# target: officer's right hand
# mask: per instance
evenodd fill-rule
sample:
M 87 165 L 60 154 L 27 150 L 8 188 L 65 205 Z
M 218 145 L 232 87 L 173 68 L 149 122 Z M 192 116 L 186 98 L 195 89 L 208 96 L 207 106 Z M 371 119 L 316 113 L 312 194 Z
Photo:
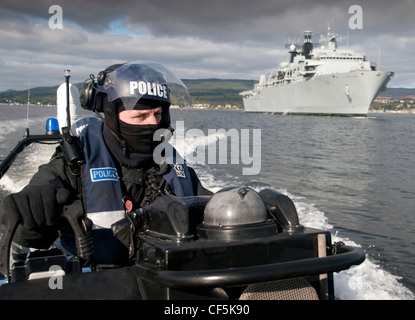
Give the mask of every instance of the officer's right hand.
M 57 219 L 62 213 L 62 206 L 66 204 L 70 201 L 70 191 L 64 188 L 56 189 L 48 185 L 28 185 L 20 192 L 8 195 L 4 200 L 3 207 L 3 215 L 0 220 L 1 222 L 6 223 L 8 219 L 14 218 L 18 220 L 23 227 L 30 229 L 46 226 L 52 226 L 56 224 Z

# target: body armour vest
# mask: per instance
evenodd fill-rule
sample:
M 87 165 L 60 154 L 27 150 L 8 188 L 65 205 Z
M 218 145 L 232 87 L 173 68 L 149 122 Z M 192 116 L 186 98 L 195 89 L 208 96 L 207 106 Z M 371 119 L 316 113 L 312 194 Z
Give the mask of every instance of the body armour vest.
M 93 221 L 94 225 L 93 231 L 95 250 L 97 255 L 96 259 L 103 264 L 109 264 L 118 265 L 125 258 L 116 257 L 119 253 L 120 249 L 118 241 L 112 234 L 111 225 L 116 222 L 125 217 L 125 210 L 120 179 L 118 175 L 117 168 L 111 155 L 105 143 L 102 132 L 103 122 L 99 119 L 95 117 L 85 117 L 74 123 L 71 129 L 73 134 L 79 137 L 83 147 L 84 157 L 85 162 L 82 173 L 83 187 L 83 201 L 87 216 Z M 190 173 L 185 163 L 183 164 L 170 164 L 163 176 L 167 183 L 169 192 L 179 197 L 194 196 L 193 185 Z

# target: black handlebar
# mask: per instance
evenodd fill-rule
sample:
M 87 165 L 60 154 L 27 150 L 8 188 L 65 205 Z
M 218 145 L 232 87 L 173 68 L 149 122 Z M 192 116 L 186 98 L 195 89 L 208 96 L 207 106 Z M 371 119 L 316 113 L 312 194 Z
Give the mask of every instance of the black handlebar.
M 158 285 L 173 288 L 202 287 L 209 287 L 213 286 L 220 287 L 270 281 L 335 272 L 347 269 L 354 265 L 360 265 L 365 259 L 365 253 L 361 248 L 348 246 L 341 246 L 336 254 L 324 257 L 297 260 L 260 265 L 221 269 L 193 270 L 165 270 L 155 269 L 145 264 L 138 264 L 134 266 L 138 275 Z
M 79 257 L 85 260 L 89 263 L 91 267 L 91 271 L 95 271 L 95 266 L 94 255 L 95 253 L 93 239 L 91 232 L 93 222 L 85 216 L 83 205 L 81 200 L 77 200 L 68 205 L 64 206 L 62 215 L 69 223 L 75 235 L 75 240 L 77 251 L 78 257 Z

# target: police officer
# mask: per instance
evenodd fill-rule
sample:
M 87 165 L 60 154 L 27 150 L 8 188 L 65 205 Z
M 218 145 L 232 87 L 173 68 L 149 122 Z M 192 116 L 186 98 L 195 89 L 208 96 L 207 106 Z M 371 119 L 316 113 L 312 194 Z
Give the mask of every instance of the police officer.
M 178 196 L 191 196 L 211 193 L 202 186 L 194 171 L 184 163 L 154 163 L 153 151 L 164 139 L 154 140 L 153 136 L 157 132 L 161 132 L 160 136 L 168 136 L 168 130 L 172 132 L 169 109 L 172 98 L 180 103 L 190 99 L 186 86 L 161 64 L 145 61 L 134 61 L 109 67 L 83 86 L 80 93 L 80 103 L 83 108 L 94 111 L 99 117 L 89 117 L 79 120 L 73 125 L 72 132 L 79 137 L 82 159 L 79 166 L 69 162 L 62 146 L 58 147 L 50 163 L 41 166 L 28 185 L 20 192 L 7 196 L 4 201 L 4 215 L 18 215 L 20 223 L 13 241 L 19 245 L 34 248 L 49 248 L 60 235 L 60 245 L 68 252 L 76 254 L 76 249 L 73 242 L 73 235 L 69 232 L 62 232 L 62 226 L 57 223 L 62 212 L 62 206 L 72 200 L 81 199 L 87 216 L 94 222 L 95 263 L 103 265 L 120 266 L 126 264 L 128 257 L 127 249 L 111 234 L 110 225 L 123 218 L 125 213 L 150 204 L 158 197 L 164 194 L 172 194 Z M 104 113 L 104 119 L 100 113 Z

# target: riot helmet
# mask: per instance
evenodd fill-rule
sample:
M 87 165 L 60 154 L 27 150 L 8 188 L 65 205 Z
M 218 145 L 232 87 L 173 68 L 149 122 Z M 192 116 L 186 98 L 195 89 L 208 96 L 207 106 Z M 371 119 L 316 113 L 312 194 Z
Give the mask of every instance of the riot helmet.
M 153 143 L 153 133 L 159 129 L 164 128 L 172 131 L 169 108 L 172 103 L 181 107 L 187 107 L 191 105 L 191 99 L 188 90 L 181 80 L 163 65 L 152 61 L 138 60 L 126 63 L 113 65 L 98 74 L 96 79 L 84 86 L 81 91 L 80 101 L 82 107 L 98 112 L 103 112 L 105 116 L 105 123 L 122 144 L 126 144 L 132 152 L 143 153 L 151 153 L 157 143 Z M 127 125 L 119 121 L 118 114 L 124 110 L 139 110 L 152 109 L 162 107 L 162 116 L 159 124 L 142 126 L 134 125 Z

